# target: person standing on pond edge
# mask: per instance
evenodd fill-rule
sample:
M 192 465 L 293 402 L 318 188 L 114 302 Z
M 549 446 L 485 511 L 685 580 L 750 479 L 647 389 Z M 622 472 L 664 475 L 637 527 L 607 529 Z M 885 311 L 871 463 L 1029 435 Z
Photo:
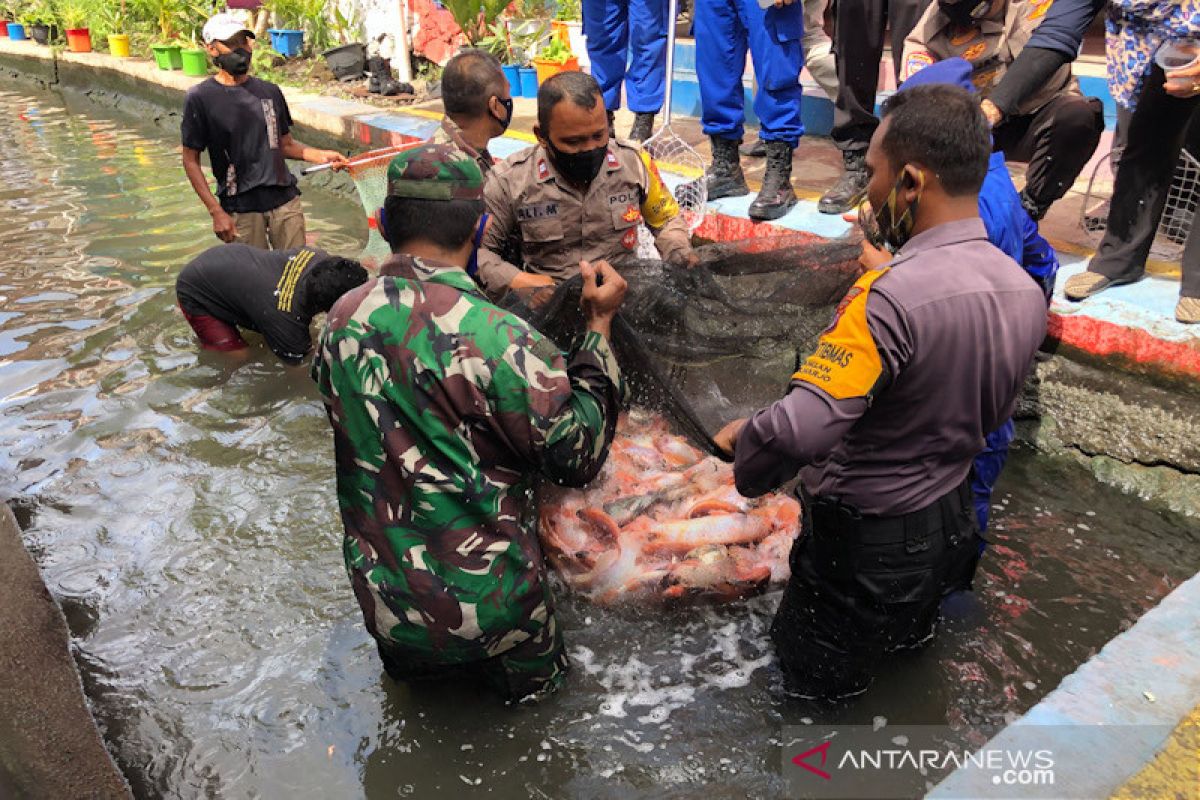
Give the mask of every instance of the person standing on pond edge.
M 978 211 L 978 192 L 986 175 L 991 148 L 987 122 L 971 94 L 956 86 L 930 85 L 910 88 L 889 98 L 867 154 L 869 214 L 863 213 L 864 235 L 896 254 L 884 267 L 868 270 L 848 292 L 814 352 L 792 378 L 787 396 L 749 418 L 729 423 L 714 439 L 734 456 L 736 488 L 746 496 L 759 496 L 800 474 L 803 529 L 790 554 L 791 575 L 770 631 L 791 689 L 807 697 L 831 699 L 862 693 L 870 685 L 876 665 L 890 652 L 922 646 L 933 636 L 943 596 L 970 587 L 982 549 L 968 481 L 972 462 L 988 434 L 1010 416 L 1047 327 L 1044 293 L 1010 258 L 990 244 Z
M 346 158 L 335 151 L 305 147 L 290 136 L 292 122 L 287 102 L 278 86 L 249 75 L 255 36 L 232 15 L 224 12 L 208 19 L 201 36 L 219 72 L 187 90 L 181 126 L 182 160 L 188 180 L 212 217 L 213 233 L 224 242 L 239 242 L 260 248 L 295 249 L 305 245 L 305 224 L 296 179 L 285 164 L 288 158 L 319 164 L 344 165 Z M 218 191 L 214 196 L 203 173 L 200 156 L 207 150 Z
M 594 478 L 607 457 L 626 388 L 608 341 L 611 322 L 624 296 L 626 283 L 607 262 L 580 263 L 587 330 L 578 349 L 569 358 L 524 321 L 489 302 L 468 272 L 484 211 L 483 178 L 476 163 L 451 146 L 426 144 L 397 155 L 388 166 L 388 197 L 377 221 L 393 252 L 376 279 L 346 294 L 329 313 L 312 369 L 333 428 L 339 505 L 345 530 L 343 553 L 353 589 L 388 674 L 396 681 L 481 680 L 512 701 L 553 689 L 563 681 L 568 666 L 530 500 L 534 482 L 540 476 L 562 486 L 582 486 Z
M 662 109 L 665 97 L 668 26 L 676 21 L 667 19 L 669 3 L 665 0 L 582 0 L 582 23 L 592 75 L 600 86 L 605 106 L 611 123 L 615 111 L 621 107 L 623 84 L 629 108 L 636 116 L 628 137 L 632 141 L 644 141 L 651 135 L 656 114 Z

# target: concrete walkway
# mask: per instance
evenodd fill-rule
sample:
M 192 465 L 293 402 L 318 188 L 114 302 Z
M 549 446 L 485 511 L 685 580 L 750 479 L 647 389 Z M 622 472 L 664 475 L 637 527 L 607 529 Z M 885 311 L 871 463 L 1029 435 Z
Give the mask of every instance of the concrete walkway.
M 69 634 L 63 615 L 41 580 L 38 569 L 24 548 L 17 522 L 7 505 L 0 504 L 0 606 L 4 611 L 4 634 L 0 639 L 0 769 L 0 798 L 130 798 L 129 786 L 107 752 L 87 706 L 69 645 Z

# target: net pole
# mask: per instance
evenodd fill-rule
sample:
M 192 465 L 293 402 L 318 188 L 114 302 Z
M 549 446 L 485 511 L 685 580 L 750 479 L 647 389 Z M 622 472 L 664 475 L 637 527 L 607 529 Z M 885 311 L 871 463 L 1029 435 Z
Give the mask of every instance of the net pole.
M 677 0 L 668 0 L 668 37 L 667 44 L 664 107 L 664 128 L 671 126 L 672 112 L 673 74 L 676 36 Z

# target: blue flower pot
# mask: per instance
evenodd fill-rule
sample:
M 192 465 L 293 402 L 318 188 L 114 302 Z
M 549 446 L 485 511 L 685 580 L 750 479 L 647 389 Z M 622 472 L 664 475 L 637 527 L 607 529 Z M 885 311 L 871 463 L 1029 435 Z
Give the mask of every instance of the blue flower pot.
M 505 65 L 501 67 L 510 86 L 510 92 L 513 97 L 518 97 L 522 96 L 520 80 L 519 69 L 516 65 Z
M 532 67 L 519 67 L 520 86 L 521 90 L 520 95 L 524 97 L 536 98 L 538 89 L 536 69 Z
M 268 29 L 271 39 L 271 45 L 274 50 L 285 57 L 293 57 L 300 54 L 303 44 L 304 31 L 293 29 Z
M 13 23 L 11 22 L 7 24 L 7 29 L 9 38 L 14 41 L 22 41 L 27 39 L 24 26 L 19 23 Z

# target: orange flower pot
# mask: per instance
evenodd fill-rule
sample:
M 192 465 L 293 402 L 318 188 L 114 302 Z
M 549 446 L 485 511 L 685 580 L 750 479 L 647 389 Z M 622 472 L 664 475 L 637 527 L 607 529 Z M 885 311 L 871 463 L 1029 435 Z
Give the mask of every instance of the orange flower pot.
M 92 51 L 89 28 L 80 28 L 78 29 L 66 29 L 66 34 L 68 49 L 72 52 L 76 52 L 83 53 Z
M 569 30 L 566 22 L 560 21 L 551 21 L 551 32 L 553 37 L 558 39 L 564 46 L 569 47 L 571 43 L 569 39 Z
M 564 62 L 547 61 L 539 58 L 534 58 L 532 62 L 536 70 L 538 83 L 541 84 L 551 77 L 561 72 L 574 71 L 579 71 L 579 64 L 577 56 L 572 56 Z

